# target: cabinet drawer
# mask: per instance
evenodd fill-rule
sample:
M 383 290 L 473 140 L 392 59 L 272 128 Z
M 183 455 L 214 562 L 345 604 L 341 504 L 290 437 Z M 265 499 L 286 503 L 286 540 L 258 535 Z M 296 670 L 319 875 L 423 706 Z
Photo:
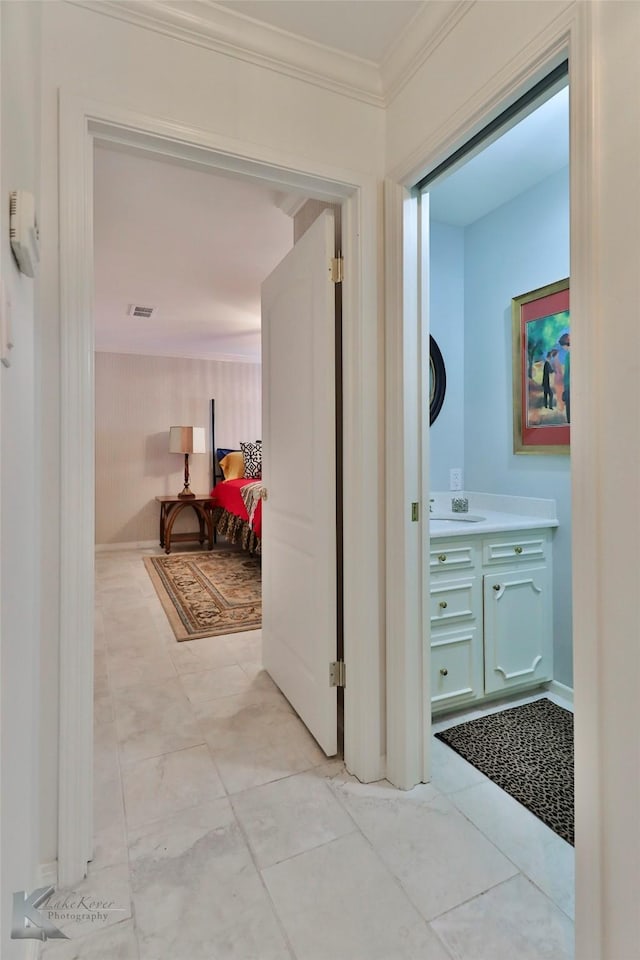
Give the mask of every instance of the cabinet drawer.
M 433 626 L 457 620 L 472 619 L 476 614 L 474 609 L 475 587 L 477 580 L 475 576 L 471 576 L 448 580 L 432 581 L 430 593 L 430 618 Z
M 538 533 L 526 534 L 520 533 L 507 537 L 487 539 L 483 541 L 483 564 L 488 565 L 525 560 L 542 560 L 546 557 L 547 537 Z
M 453 546 L 449 544 L 442 544 L 439 546 L 431 546 L 430 551 L 430 569 L 432 573 L 444 571 L 473 568 L 475 561 L 475 552 L 474 547 L 468 543 Z
M 431 652 L 431 699 L 434 709 L 448 701 L 473 699 L 482 694 L 481 681 L 481 666 L 478 662 L 478 652 L 476 648 L 475 627 L 462 631 L 445 633 L 438 637 L 432 637 Z

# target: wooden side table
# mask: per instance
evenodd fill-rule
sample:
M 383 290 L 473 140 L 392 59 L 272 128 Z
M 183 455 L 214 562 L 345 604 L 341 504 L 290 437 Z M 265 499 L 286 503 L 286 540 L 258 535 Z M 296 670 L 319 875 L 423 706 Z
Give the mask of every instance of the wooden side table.
M 212 515 L 209 506 L 211 502 L 209 495 L 197 495 L 191 498 L 181 498 L 177 496 L 156 496 L 155 500 L 160 503 L 160 546 L 164 547 L 166 555 L 170 553 L 172 543 L 196 541 L 203 545 L 206 537 L 208 550 L 213 549 L 214 535 Z M 177 518 L 186 507 L 192 507 L 198 519 L 199 531 L 173 533 L 173 527 Z

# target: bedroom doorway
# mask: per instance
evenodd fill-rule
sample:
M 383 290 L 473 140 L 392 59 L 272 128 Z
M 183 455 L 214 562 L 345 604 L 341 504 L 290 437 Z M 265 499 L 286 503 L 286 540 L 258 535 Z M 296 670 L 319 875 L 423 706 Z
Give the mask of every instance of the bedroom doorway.
M 345 520 L 345 538 L 351 557 L 361 560 L 349 566 L 349 588 L 345 602 L 346 635 L 354 679 L 345 710 L 345 758 L 351 771 L 366 781 L 380 777 L 380 732 L 379 662 L 369 654 L 375 612 L 365 602 L 366 593 L 379 574 L 377 562 L 377 528 L 361 523 L 356 492 L 367 477 L 375 476 L 377 445 L 359 424 L 368 420 L 359 403 L 375 388 L 375 362 L 365 364 L 363 354 L 376 355 L 376 340 L 366 336 L 360 272 L 374 261 L 375 244 L 362 241 L 362 224 L 375 223 L 375 184 L 364 178 L 343 184 L 340 172 L 326 166 L 314 172 L 305 160 L 297 169 L 279 169 L 255 156 L 255 145 L 236 156 L 216 151 L 215 138 L 208 138 L 205 145 L 196 131 L 182 142 L 164 122 L 111 108 L 101 117 L 92 104 L 63 96 L 61 108 L 61 193 L 68 215 L 61 224 L 61 299 L 64 324 L 62 367 L 63 377 L 61 450 L 73 481 L 63 487 L 60 514 L 70 532 L 61 547 L 61 637 L 60 811 L 59 860 L 61 882 L 74 883 L 83 871 L 91 843 L 91 741 L 85 719 L 91 716 L 91 664 L 86 639 L 93 631 L 93 457 L 93 328 L 86 325 L 92 314 L 91 282 L 93 259 L 91 206 L 93 197 L 92 149 L 96 142 L 111 143 L 181 159 L 195 166 L 211 166 L 303 192 L 321 202 L 338 202 L 346 213 L 344 244 L 352 270 L 343 286 L 349 326 L 342 346 L 352 401 L 345 415 L 344 449 L 348 467 L 345 484 L 356 506 Z
M 293 430 L 292 410 L 269 408 L 278 425 L 265 452 L 280 441 L 285 426 L 288 440 L 271 460 L 276 467 L 269 480 L 271 497 L 265 513 L 277 509 L 277 493 L 293 471 L 276 469 L 279 456 L 300 475 L 317 445 L 324 451 L 306 486 L 326 491 L 327 505 L 307 496 L 315 511 L 330 509 L 333 520 L 316 522 L 317 532 L 308 542 L 331 550 L 322 562 L 323 575 L 313 560 L 313 589 L 305 588 L 307 568 L 300 557 L 289 572 L 289 590 L 274 590 L 263 606 L 270 612 L 268 634 L 279 633 L 288 620 L 292 595 L 298 597 L 306 614 L 315 603 L 316 612 L 304 629 L 289 630 L 290 637 L 308 637 L 315 628 L 318 641 L 307 645 L 318 654 L 321 642 L 327 654 L 317 668 L 315 690 L 333 703 L 333 722 L 327 714 L 320 731 L 310 690 L 296 694 L 298 672 L 308 677 L 308 656 L 286 674 L 272 662 L 268 668 L 330 757 L 337 752 L 336 688 L 327 687 L 327 663 L 337 660 L 338 609 L 341 531 L 336 530 L 337 503 L 341 494 L 341 419 L 339 404 L 341 330 L 334 315 L 341 285 L 328 282 L 326 266 L 340 245 L 339 207 L 295 196 L 296 206 L 283 211 L 282 195 L 263 185 L 146 156 L 99 144 L 95 145 L 94 204 L 96 356 L 96 542 L 101 551 L 136 545 L 158 553 L 158 497 L 174 497 L 181 483 L 182 460 L 170 455 L 166 423 L 203 423 L 206 396 L 211 394 L 211 457 L 190 455 L 190 483 L 196 498 L 220 496 L 222 544 L 237 544 L 259 558 L 263 544 L 260 526 L 263 501 L 250 507 L 245 497 L 261 473 L 257 463 L 243 464 L 243 478 L 228 477 L 227 459 L 239 458 L 262 437 L 260 382 L 265 409 L 274 383 L 285 385 L 291 397 L 306 357 L 317 367 L 321 341 L 318 323 L 309 328 L 312 350 L 300 342 L 301 323 L 293 324 L 281 351 L 270 351 L 273 366 L 282 354 L 285 365 L 263 377 L 260 359 L 260 278 L 284 269 L 288 259 L 307 247 L 312 251 L 303 273 L 317 260 L 318 273 L 297 314 L 304 317 L 322 292 L 329 307 L 322 375 L 310 368 L 302 379 L 319 384 L 321 396 L 305 429 Z M 153 579 L 171 623 L 179 624 L 179 640 L 206 636 L 209 617 L 204 607 L 217 603 L 218 590 L 205 594 L 205 582 L 195 578 L 191 588 L 204 596 L 191 604 L 186 590 L 159 590 L 168 574 L 156 559 Z M 202 551 L 208 542 L 198 544 L 191 511 L 182 511 L 177 522 L 160 520 L 160 547 L 167 553 Z M 225 630 L 212 620 L 210 632 L 226 634 L 252 627 L 256 616 L 243 623 L 241 604 Z M 269 551 L 263 573 L 269 585 L 282 582 L 273 571 L 286 563 L 286 552 L 271 564 Z M 326 219 L 327 249 L 310 246 L 319 219 Z M 224 476 L 215 451 L 233 449 L 233 455 L 221 458 Z M 299 289 L 300 267 L 294 267 L 293 292 Z M 296 342 L 302 351 L 294 364 L 290 355 Z M 294 406 L 300 418 L 307 391 Z M 286 511 L 275 529 L 286 528 Z M 293 592 L 290 586 L 297 571 L 299 583 Z M 236 495 L 233 504 L 223 499 L 227 493 Z M 320 467 L 326 476 L 318 487 Z M 326 582 L 329 595 L 317 587 Z

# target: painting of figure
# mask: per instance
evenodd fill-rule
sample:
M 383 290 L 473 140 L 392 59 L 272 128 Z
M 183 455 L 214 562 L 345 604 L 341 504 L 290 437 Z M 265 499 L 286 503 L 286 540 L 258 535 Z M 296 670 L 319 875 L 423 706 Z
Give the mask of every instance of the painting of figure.
M 570 352 L 571 342 L 569 296 L 569 282 L 567 278 L 512 299 L 513 352 L 514 453 L 569 453 L 571 412 L 570 403 L 571 379 Z

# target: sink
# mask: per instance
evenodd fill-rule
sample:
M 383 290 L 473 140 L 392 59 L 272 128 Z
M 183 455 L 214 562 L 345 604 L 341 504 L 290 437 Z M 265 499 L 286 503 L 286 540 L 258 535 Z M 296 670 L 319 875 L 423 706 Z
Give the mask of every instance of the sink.
M 430 520 L 441 521 L 457 522 L 461 521 L 466 522 L 480 522 L 486 519 L 484 516 L 468 513 L 432 513 L 428 516 Z

